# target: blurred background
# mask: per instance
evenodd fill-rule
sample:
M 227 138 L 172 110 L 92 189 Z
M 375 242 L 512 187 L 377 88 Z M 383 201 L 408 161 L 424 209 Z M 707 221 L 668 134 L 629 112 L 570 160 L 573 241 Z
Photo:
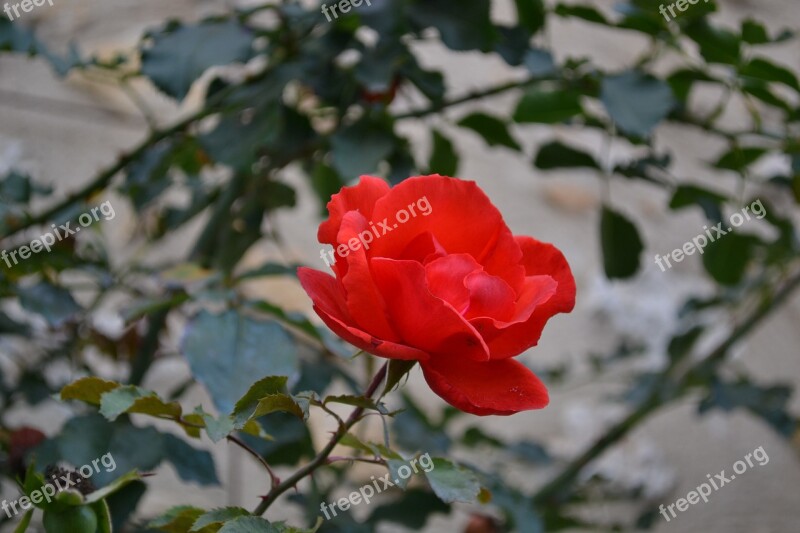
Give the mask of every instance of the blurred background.
M 324 330 L 292 275 L 243 278 L 233 288 L 205 282 L 210 272 L 240 273 L 266 265 L 305 264 L 324 271 L 315 234 L 326 197 L 365 172 L 390 178 L 431 170 L 476 181 L 498 207 L 513 232 L 556 244 L 570 261 L 579 289 L 575 312 L 553 318 L 538 346 L 519 357 L 547 382 L 552 402 L 545 410 L 504 417 L 452 416 L 414 368 L 405 389 L 433 423 L 398 419 L 393 431 L 425 452 L 429 446 L 494 476 L 511 492 L 496 491 L 493 502 L 395 509 L 395 514 L 421 516 L 370 521 L 365 525 L 326 523 L 320 531 L 581 531 L 628 530 L 790 533 L 800 524 L 800 438 L 796 428 L 800 400 L 789 392 L 800 382 L 800 297 L 794 295 L 737 339 L 751 303 L 765 302 L 798 267 L 795 229 L 800 221 L 800 87 L 790 78 L 800 72 L 800 43 L 782 33 L 800 30 L 800 11 L 795 0 L 737 1 L 692 5 L 667 25 L 655 2 L 584 1 L 587 11 L 546 1 L 546 25 L 534 27 L 538 2 L 373 2 L 329 24 L 312 1 L 284 12 L 257 11 L 262 2 L 195 0 L 55 0 L 11 22 L 0 19 L 0 174 L 16 172 L 51 190 L 3 205 L 2 249 L 18 248 L 21 228 L 46 212 L 45 227 L 83 209 L 61 203 L 77 191 L 86 206 L 111 200 L 117 216 L 95 224 L 94 235 L 36 264 L 3 272 L 3 316 L 26 325 L 25 334 L 0 327 L 0 364 L 5 382 L 0 427 L 8 435 L 25 426 L 56 440 L 77 409 L 51 398 L 61 386 L 89 373 L 125 382 L 143 345 L 154 354 L 138 384 L 191 406 L 216 404 L 182 352 L 183 330 L 200 307 L 225 300 L 214 291 L 230 290 L 289 312 L 299 311 Z M 183 475 L 169 460 L 154 468 L 126 529 L 177 505 L 253 507 L 270 482 L 256 462 L 237 448 L 205 438 L 191 445 L 212 454 L 219 486 Z M 579 472 L 563 505 L 574 522 L 542 516 L 527 499 L 637 406 L 637 395 L 649 394 L 647 376 L 659 375 L 675 357 L 675 338 L 692 348 L 683 363 L 690 365 L 733 336 L 722 363 L 676 393 Z M 224 101 L 251 101 L 250 117 L 224 130 L 225 111 L 192 120 L 211 98 L 291 56 L 280 39 L 292 31 L 315 76 L 289 70 L 277 91 L 285 107 L 308 117 L 314 133 L 294 132 L 282 122 L 259 128 L 257 123 L 275 118 L 259 108 L 275 87 L 257 83 Z M 743 224 L 727 249 L 708 261 L 695 254 L 664 272 L 653 262 L 712 226 L 714 209 L 727 215 L 760 198 L 771 216 Z M 17 300 L 34 278 L 65 287 L 92 286 L 72 294 L 86 314 L 72 324 L 24 317 L 45 309 Z M 668 523 L 657 512 L 761 445 L 770 462 L 751 470 Z M 243 201 L 214 209 L 235 188 L 276 199 L 257 213 L 254 239 L 208 235 L 209 219 L 229 215 L 253 229 Z M 254 53 L 237 54 L 236 34 L 180 35 L 216 16 L 265 31 L 251 34 Z M 309 518 L 301 495 L 272 507 L 267 517 L 299 524 Z M 178 306 L 138 311 L 141 299 L 189 294 Z M 570 102 L 536 98 L 539 90 L 581 94 L 580 110 L 563 110 Z M 317 450 L 334 425 L 317 414 L 308 423 Z M 489 45 L 480 42 L 485 6 L 491 11 L 490 25 L 506 29 Z M 190 127 L 176 130 L 138 154 L 137 146 L 188 117 Z M 377 471 L 359 464 L 346 474 L 355 488 Z M 652 73 L 613 95 L 614 82 L 629 83 L 622 73 Z M 303 136 L 323 140 L 309 151 L 291 155 Z M 175 423 L 145 420 L 162 432 L 181 435 Z M 360 436 L 381 440 L 381 423 L 371 422 Z M 368 520 L 373 510 L 364 505 L 349 512 L 354 521 Z M 4 479 L 2 498 L 17 498 L 18 487 Z M 110 168 L 112 174 L 98 187 L 83 188 Z M 346 392 L 345 381 L 333 376 L 329 390 Z M 463 120 L 472 115 L 498 117 L 496 123 Z M 438 434 L 449 435 L 447 444 L 428 443 Z M 153 339 L 153 311 L 163 323 Z M 750 62 L 765 57 L 778 71 Z M 390 149 L 375 148 L 390 131 Z M 200 54 L 209 59 L 201 71 L 195 64 Z M 398 394 L 388 404 L 405 407 Z M 97 269 L 88 273 L 70 261 Z

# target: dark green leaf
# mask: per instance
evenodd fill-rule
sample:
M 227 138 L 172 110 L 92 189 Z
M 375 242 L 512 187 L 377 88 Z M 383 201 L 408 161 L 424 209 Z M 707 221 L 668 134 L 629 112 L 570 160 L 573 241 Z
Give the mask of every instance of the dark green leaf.
M 518 20 L 519 24 L 528 30 L 532 34 L 537 33 L 540 29 L 544 27 L 546 14 L 545 8 L 543 0 L 515 0 L 515 4 L 518 15 Z
M 239 516 L 247 516 L 251 514 L 246 510 L 240 507 L 225 507 L 207 512 L 198 518 L 190 530 L 192 532 L 200 531 L 201 529 L 210 525 L 220 525 Z
M 383 392 L 382 397 L 394 389 L 400 382 L 411 370 L 418 362 L 411 360 L 390 359 L 388 368 L 386 381 Z
M 496 33 L 491 21 L 490 0 L 472 0 L 465 2 L 458 0 L 413 0 L 410 4 L 409 14 L 412 21 L 421 28 L 432 26 L 438 29 L 444 44 L 453 50 L 459 51 L 478 50 L 486 52 L 491 50 L 496 38 Z
M 238 62 L 245 62 L 251 58 L 253 53 L 252 47 L 253 33 L 234 19 L 228 19 L 223 21 L 209 21 L 192 26 L 171 25 L 162 31 L 150 34 L 153 42 L 142 50 L 142 73 L 153 81 L 156 86 L 167 94 L 181 100 L 186 96 L 193 83 L 210 67 Z
M 538 89 L 532 89 L 527 91 L 518 104 L 514 114 L 514 121 L 521 123 L 531 122 L 548 123 L 562 122 L 582 112 L 579 93 L 572 91 L 542 91 Z
M 81 309 L 68 290 L 50 284 L 46 282 L 41 282 L 36 285 L 19 289 L 19 295 L 20 305 L 28 311 L 43 316 L 50 326 L 59 327 L 76 315 Z
M 475 112 L 465 117 L 458 122 L 458 125 L 471 129 L 480 135 L 488 145 L 492 146 L 501 145 L 520 152 L 521 148 L 514 138 L 510 134 L 506 123 L 498 118 L 484 113 Z
M 640 255 L 644 247 L 636 226 L 623 215 L 604 206 L 602 213 L 600 231 L 605 273 L 609 279 L 620 278 L 627 278 L 633 276 L 639 268 Z
M 450 506 L 428 492 L 416 489 L 407 491 L 399 500 L 377 507 L 370 515 L 367 521 L 371 524 L 376 525 L 382 522 L 390 522 L 399 524 L 413 531 L 418 531 L 422 529 L 431 515 L 438 513 L 450 514 Z
M 749 77 L 769 82 L 774 82 L 781 83 L 799 92 L 800 92 L 800 84 L 795 74 L 785 67 L 779 66 L 764 58 L 753 58 L 745 64 L 739 69 L 739 73 L 743 76 Z
M 202 485 L 218 485 L 219 481 L 216 472 L 213 459 L 210 453 L 204 450 L 198 450 L 191 446 L 182 439 L 170 434 L 163 434 L 165 459 L 172 463 L 181 479 L 188 482 L 196 482 Z
M 584 5 L 570 5 L 559 3 L 554 10 L 556 14 L 563 17 L 573 17 L 582 19 L 587 21 L 605 25 L 609 24 L 605 16 L 593 7 Z
M 738 35 L 726 29 L 713 26 L 705 19 L 698 19 L 689 24 L 685 29 L 685 33 L 700 46 L 700 53 L 708 62 L 715 63 L 721 63 L 735 65 L 739 62 L 741 54 L 741 42 Z
M 742 39 L 749 44 L 764 44 L 770 42 L 770 39 L 767 31 L 764 25 L 759 22 L 752 19 L 747 19 L 742 22 Z
M 429 164 L 429 170 L 431 174 L 437 173 L 446 176 L 456 176 L 458 169 L 458 155 L 455 150 L 451 141 L 437 130 L 433 130 L 432 134 L 433 140 L 432 152 Z
M 704 250 L 703 257 L 703 263 L 707 272 L 719 283 L 725 285 L 734 285 L 740 282 L 743 278 L 753 253 L 754 237 L 732 233 L 728 233 L 732 228 L 722 228 L 727 234 L 710 243 Z
M 716 222 L 722 220 L 722 214 L 721 207 L 727 199 L 725 196 L 694 185 L 681 185 L 675 191 L 669 205 L 670 208 L 675 210 L 694 205 L 700 206 L 708 219 Z
M 391 130 L 365 120 L 361 120 L 355 124 L 340 130 L 333 136 L 331 141 L 333 152 L 333 166 L 344 179 L 348 181 L 363 174 L 367 174 L 375 171 L 379 163 L 391 154 L 395 145 L 395 138 Z
M 767 149 L 756 147 L 734 147 L 725 153 L 714 163 L 714 167 L 721 169 L 731 170 L 739 172 L 752 164 L 765 154 L 767 153 Z
M 541 169 L 546 170 L 560 168 L 567 168 L 584 167 L 598 169 L 600 168 L 592 156 L 580 150 L 575 149 L 557 141 L 553 141 L 542 146 L 535 158 L 534 165 Z

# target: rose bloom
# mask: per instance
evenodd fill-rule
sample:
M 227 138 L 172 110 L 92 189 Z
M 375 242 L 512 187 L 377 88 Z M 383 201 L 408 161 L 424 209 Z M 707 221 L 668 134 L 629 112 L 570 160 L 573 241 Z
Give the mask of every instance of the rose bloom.
M 379 178 L 363 176 L 357 185 L 343 188 L 328 204 L 329 217 L 319 227 L 318 240 L 337 249 L 334 275 L 303 267 L 298 270 L 300 282 L 313 301 L 315 312 L 336 334 L 362 350 L 383 358 L 418 361 L 431 389 L 450 404 L 463 411 L 479 415 L 509 415 L 520 411 L 543 408 L 549 403 L 547 390 L 536 375 L 513 358 L 537 343 L 547 320 L 557 313 L 568 312 L 574 308 L 576 286 L 568 264 L 560 250 L 527 236 L 513 236 L 496 207 L 474 182 L 434 175 L 409 178 L 392 188 Z

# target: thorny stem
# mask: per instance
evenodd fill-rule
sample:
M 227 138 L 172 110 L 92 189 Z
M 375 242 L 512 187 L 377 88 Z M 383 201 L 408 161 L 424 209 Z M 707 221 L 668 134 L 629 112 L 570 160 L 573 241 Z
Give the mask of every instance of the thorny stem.
M 256 516 L 261 516 L 277 498 L 307 476 L 311 474 L 318 468 L 328 462 L 329 456 L 338 443 L 349 430 L 353 426 L 359 421 L 364 411 L 364 407 L 356 407 L 345 422 L 339 426 L 325 447 L 307 464 L 281 483 L 271 489 L 252 513 Z M 376 373 L 364 394 L 366 398 L 371 398 L 375 393 L 386 376 L 388 363 L 385 363 Z

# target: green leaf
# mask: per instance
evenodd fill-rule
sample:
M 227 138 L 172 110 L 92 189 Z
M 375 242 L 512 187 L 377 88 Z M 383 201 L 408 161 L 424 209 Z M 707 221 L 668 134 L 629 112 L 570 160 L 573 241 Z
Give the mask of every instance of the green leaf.
M 63 401 L 74 400 L 82 401 L 96 406 L 100 406 L 102 395 L 121 386 L 119 383 L 108 381 L 98 377 L 92 376 L 88 376 L 80 379 L 62 388 L 60 396 Z
M 250 418 L 255 419 L 268 414 L 276 412 L 286 412 L 292 414 L 305 421 L 308 419 L 309 413 L 308 409 L 309 405 L 308 401 L 302 402 L 290 395 L 286 394 L 271 394 L 260 399 L 255 410 Z
M 207 512 L 198 518 L 192 527 L 189 531 L 193 532 L 197 532 L 208 526 L 215 525 L 220 525 L 228 521 L 241 516 L 250 516 L 250 512 L 240 507 L 226 507 Z
M 471 129 L 480 135 L 489 146 L 495 146 L 499 145 L 507 147 L 517 151 L 521 151 L 521 147 L 511 135 L 505 122 L 494 116 L 478 112 L 475 112 L 465 117 L 458 122 L 459 126 Z
M 395 144 L 395 138 L 391 130 L 373 122 L 364 119 L 352 125 L 339 130 L 331 138 L 333 166 L 339 174 L 349 181 L 357 176 L 373 172 L 377 169 L 379 163 L 388 157 L 393 151 Z
M 75 316 L 81 309 L 68 290 L 50 284 L 46 282 L 41 282 L 33 286 L 20 288 L 18 292 L 20 304 L 23 308 L 33 313 L 43 316 L 50 326 L 59 327 Z
M 207 434 L 215 444 L 231 433 L 235 428 L 235 423 L 232 416 L 222 415 L 217 419 L 211 415 L 203 411 L 202 407 L 197 407 L 194 414 L 198 414 L 202 419 L 205 424 Z
M 125 386 L 116 388 L 103 394 L 101 398 L 100 413 L 108 419 L 112 421 L 124 413 L 133 413 L 146 414 L 157 417 L 178 420 L 182 414 L 182 406 L 177 402 L 164 402 L 153 392 L 134 386 Z
M 236 426 L 241 427 L 248 420 L 253 417 L 261 399 L 267 397 L 285 393 L 288 378 L 284 376 L 268 376 L 254 383 L 242 397 L 237 401 L 232 413 Z
M 171 508 L 160 516 L 148 523 L 148 527 L 160 530 L 166 533 L 186 533 L 191 530 L 192 526 L 199 517 L 206 513 L 200 508 L 189 506 L 177 506 Z M 205 531 L 202 533 L 211 533 Z
M 695 185 L 680 185 L 675 191 L 669 205 L 671 209 L 675 210 L 694 205 L 700 206 L 709 220 L 718 221 L 722 220 L 722 214 L 721 207 L 728 200 L 725 196 Z
M 377 411 L 383 414 L 388 413 L 384 405 L 364 396 L 344 395 L 339 395 L 337 396 L 329 396 L 324 399 L 324 404 L 335 403 L 348 405 L 365 408 L 366 409 Z
M 528 90 L 518 104 L 514 114 L 514 120 L 519 123 L 528 123 L 532 122 L 543 123 L 555 123 L 567 120 L 582 112 L 579 93 L 567 90 L 563 91 L 544 91 L 537 89 Z
M 456 176 L 458 169 L 458 155 L 455 150 L 451 141 L 437 130 L 433 130 L 432 134 L 433 138 L 433 146 L 429 164 L 429 170 L 431 174 L 437 173 L 446 176 Z
M 480 483 L 474 473 L 444 458 L 433 458 L 433 468 L 425 474 L 431 487 L 438 498 L 447 503 L 458 502 L 475 503 L 480 490 Z
M 605 16 L 593 7 L 582 5 L 570 5 L 559 3 L 554 10 L 556 14 L 563 17 L 573 17 L 582 19 L 587 21 L 605 25 L 609 24 Z
M 254 516 L 241 516 L 225 523 L 218 533 L 281 533 L 280 530 L 263 518 Z
M 628 71 L 621 74 L 603 79 L 601 91 L 601 99 L 610 116 L 623 132 L 644 138 L 648 137 L 651 132 L 669 113 L 675 106 L 676 102 L 669 85 L 662 81 L 637 71 Z
M 709 63 L 721 63 L 735 65 L 739 62 L 741 55 L 741 42 L 738 35 L 726 29 L 713 26 L 705 19 L 696 19 L 683 30 L 693 40 L 699 45 L 701 54 Z
M 472 0 L 465 2 L 458 0 L 411 0 L 409 8 L 409 15 L 411 20 L 421 28 L 432 26 L 438 29 L 442 40 L 446 46 L 453 50 L 458 51 L 480 50 L 487 53 L 491 50 L 496 38 L 495 28 L 491 22 L 490 0 Z
M 753 58 L 741 67 L 739 70 L 740 75 L 765 81 L 781 83 L 799 92 L 800 92 L 800 84 L 795 74 L 788 69 L 777 65 L 764 58 Z
M 600 167 L 591 155 L 563 144 L 558 141 L 553 141 L 542 146 L 534 160 L 534 165 L 541 169 L 546 170 L 560 168 L 568 168 L 585 167 L 589 168 L 600 169 Z
M 417 489 L 407 491 L 401 499 L 378 507 L 370 514 L 367 522 L 374 525 L 383 522 L 391 522 L 402 525 L 412 531 L 419 531 L 423 529 L 426 523 L 431 516 L 438 513 L 450 514 L 450 506 L 439 499 L 432 496 L 429 492 Z
M 634 275 L 639 267 L 641 253 L 644 247 L 636 226 L 621 214 L 614 211 L 605 206 L 602 212 L 600 230 L 605 273 L 609 279 L 620 278 L 628 278 Z
M 752 19 L 747 19 L 742 22 L 741 31 L 742 39 L 749 44 L 753 44 L 755 45 L 767 43 L 771 41 L 764 25 L 759 22 Z
M 207 387 L 218 409 L 222 412 L 231 412 L 238 399 L 246 394 L 254 378 L 265 376 L 295 376 L 298 371 L 296 347 L 293 339 L 280 324 L 270 320 L 259 320 L 245 316 L 234 309 L 218 315 L 202 310 L 187 326 L 180 346 L 196 378 Z
M 731 170 L 740 172 L 752 164 L 765 154 L 768 153 L 766 149 L 758 147 L 734 147 L 725 153 L 714 163 L 714 167 L 720 169 Z
M 528 30 L 530 34 L 534 34 L 544 27 L 546 18 L 546 13 L 543 0 L 515 0 L 515 4 L 518 16 L 519 25 Z
M 121 476 L 108 485 L 89 494 L 85 500 L 87 504 L 92 504 L 101 501 L 112 494 L 120 490 L 129 484 L 135 481 L 141 480 L 141 476 L 135 469 Z
M 217 476 L 213 459 L 210 453 L 204 450 L 195 449 L 183 440 L 171 434 L 163 434 L 165 459 L 172 463 L 181 479 L 188 482 L 196 482 L 202 485 L 219 485 L 219 480 Z
M 745 409 L 758 416 L 768 423 L 780 434 L 786 438 L 791 438 L 796 430 L 797 425 L 788 408 L 788 403 L 792 393 L 792 387 L 787 385 L 779 385 L 768 387 L 762 387 L 743 379 L 733 382 L 725 382 L 714 380 L 708 394 L 699 405 L 699 412 L 703 413 L 715 407 L 727 412 L 737 409 Z
M 210 67 L 218 65 L 226 65 L 237 62 L 245 62 L 253 56 L 252 42 L 255 35 L 233 17 L 222 21 L 208 21 L 192 26 L 183 26 L 179 24 L 172 24 L 162 31 L 150 34 L 151 43 L 142 50 L 142 74 L 150 78 L 156 86 L 167 94 L 181 100 L 187 95 L 193 83 Z
M 15 529 L 14 528 L 14 533 L 25 533 L 30 523 L 34 513 L 34 509 L 30 509 L 24 514 L 22 519 Z
M 101 500 L 89 505 L 96 515 L 98 521 L 96 533 L 113 533 L 112 520 L 108 503 L 104 500 Z
M 732 233 L 727 233 L 708 245 L 703 254 L 703 263 L 706 270 L 714 280 L 723 285 L 736 285 L 742 280 L 752 256 L 754 243 L 758 242 L 751 236 Z M 732 228 L 723 228 L 723 231 L 730 232 Z

